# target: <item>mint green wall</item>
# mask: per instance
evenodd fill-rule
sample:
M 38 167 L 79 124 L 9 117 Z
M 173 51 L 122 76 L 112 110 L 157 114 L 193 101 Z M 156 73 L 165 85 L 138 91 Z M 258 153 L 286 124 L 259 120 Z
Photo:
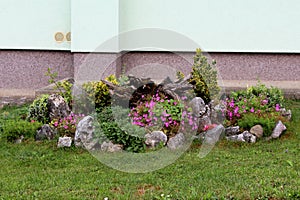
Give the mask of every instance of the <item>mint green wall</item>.
M 299 23 L 300 15 L 300 0 L 185 0 L 123 0 L 122 6 L 120 12 L 120 19 L 122 19 L 120 27 L 120 32 L 144 28 L 159 28 L 172 30 L 182 34 L 192 39 L 207 51 L 252 52 L 300 52 L 300 27 Z
M 7 49 L 54 49 L 63 50 L 70 49 L 74 52 L 98 51 L 103 52 L 115 52 L 121 50 L 130 50 L 136 47 L 134 43 L 137 39 L 135 36 L 131 38 L 117 38 L 112 44 L 96 49 L 101 44 L 120 33 L 137 29 L 152 28 L 165 29 L 177 32 L 193 40 L 203 49 L 207 51 L 234 52 L 300 52 L 300 26 L 298 21 L 300 17 L 300 0 L 184 0 L 53 0 L 0 0 L 0 22 L 1 26 L 0 37 L 0 48 Z M 72 43 L 67 42 L 57 43 L 54 39 L 54 34 L 59 31 L 66 33 L 72 30 Z M 174 46 L 169 50 L 186 51 L 194 51 L 195 46 L 191 45 L 183 47 L 179 44 Z M 139 45 L 143 46 L 151 36 L 139 37 Z
M 71 6 L 72 10 L 72 18 L 71 22 L 72 32 L 72 51 L 84 51 L 82 52 L 89 51 L 93 52 L 106 41 L 113 37 L 118 35 L 119 31 L 119 0 L 72 0 Z M 112 44 L 107 47 L 103 47 L 97 51 L 108 52 L 113 52 L 118 51 L 118 41 L 116 40 L 114 44 Z
M 57 43 L 54 38 L 55 32 L 62 32 L 65 34 L 70 31 L 70 0 L 0 0 L 0 26 L 1 24 L 0 33 L 0 49 L 58 49 L 63 50 L 70 49 L 70 43 L 65 41 L 60 43 Z

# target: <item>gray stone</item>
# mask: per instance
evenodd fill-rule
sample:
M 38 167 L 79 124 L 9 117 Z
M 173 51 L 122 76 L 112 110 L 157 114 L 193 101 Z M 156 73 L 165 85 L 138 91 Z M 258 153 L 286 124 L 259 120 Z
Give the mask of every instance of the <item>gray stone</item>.
M 205 132 L 204 139 L 204 143 L 206 144 L 213 145 L 224 136 L 225 129 L 223 125 L 221 125 L 221 124 L 217 126 L 212 129 L 209 130 Z
M 239 133 L 240 129 L 240 127 L 238 126 L 234 126 L 230 127 L 227 127 L 225 130 L 225 136 L 229 136 L 236 135 Z
M 104 151 L 113 153 L 114 152 L 119 152 L 123 150 L 123 145 L 118 144 L 114 144 L 110 141 L 108 142 L 103 142 L 101 145 L 101 150 Z
M 284 108 L 280 109 L 280 111 L 281 115 L 289 120 L 291 120 L 292 116 L 292 114 L 291 110 L 287 110 Z
M 162 144 L 165 145 L 167 141 L 167 136 L 161 131 L 153 131 L 152 133 L 148 134 L 145 135 L 146 140 L 145 143 L 148 146 L 152 147 L 152 148 L 160 144 L 160 143 L 164 143 Z
M 24 136 L 22 134 L 19 138 L 15 139 L 15 143 L 18 144 L 22 143 L 22 142 L 24 138 Z
M 254 126 L 250 129 L 250 133 L 254 135 L 258 138 L 261 138 L 263 135 L 263 127 L 260 125 L 256 125 Z
M 192 113 L 197 117 L 200 117 L 207 113 L 207 112 L 209 108 L 205 103 L 203 99 L 200 97 L 196 97 L 192 99 L 189 104 L 192 109 Z
M 88 150 L 93 150 L 93 149 L 98 143 L 98 139 L 94 137 L 94 128 L 93 123 L 94 119 L 90 116 L 86 116 L 78 123 L 77 128 L 75 133 L 74 142 L 76 147 L 83 147 L 87 149 Z
M 226 139 L 231 141 L 242 142 L 255 143 L 256 141 L 256 136 L 251 134 L 250 132 L 246 131 L 245 131 L 242 133 L 237 135 L 233 135 L 228 137 L 226 137 Z
M 65 137 L 67 136 L 63 137 L 59 137 L 58 143 L 57 146 L 58 148 L 65 147 L 71 147 L 72 142 L 72 138 L 70 137 Z
M 185 139 L 185 137 L 183 133 L 179 133 L 177 134 L 173 137 L 168 140 L 167 144 L 168 148 L 173 149 L 171 150 L 177 149 L 184 145 Z
M 274 138 L 279 138 L 282 133 L 282 132 L 286 130 L 286 126 L 279 120 L 276 125 L 270 137 L 276 139 Z
M 49 112 L 49 116 L 50 120 L 57 119 L 61 119 L 68 116 L 70 113 L 70 109 L 68 105 L 62 96 L 61 96 L 57 94 L 53 94 L 49 96 L 48 100 L 48 104 L 47 104 Z
M 35 140 L 39 141 L 42 140 L 46 139 L 50 140 L 54 139 L 56 135 L 56 131 L 53 129 L 52 129 L 50 125 L 46 124 L 42 126 L 42 127 L 38 129 L 36 133 Z
M 224 106 L 220 104 L 213 106 L 211 106 L 211 119 L 212 123 L 216 124 L 220 124 L 224 122 L 225 118 L 225 117 L 222 112 L 222 110 L 225 110 L 225 106 Z

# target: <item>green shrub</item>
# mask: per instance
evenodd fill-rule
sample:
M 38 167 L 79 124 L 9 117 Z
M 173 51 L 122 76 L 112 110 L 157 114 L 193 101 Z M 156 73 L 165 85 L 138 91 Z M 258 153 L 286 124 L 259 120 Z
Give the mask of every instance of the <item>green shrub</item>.
M 279 113 L 271 113 L 259 116 L 259 115 L 252 113 L 248 113 L 243 116 L 243 118 L 239 119 L 238 119 L 237 123 L 239 127 L 245 130 L 250 130 L 251 128 L 252 127 L 259 124 L 260 125 L 263 127 L 263 136 L 266 137 L 270 136 L 271 135 L 274 128 L 279 119 L 282 120 Z
M 285 102 L 282 90 L 278 88 L 272 86 L 270 87 L 265 87 L 267 86 L 259 82 L 258 83 L 256 86 L 251 86 L 249 87 L 245 90 L 241 90 L 236 92 L 232 92 L 230 96 L 230 98 L 232 98 L 235 100 L 233 101 L 238 101 L 242 99 L 247 99 L 249 100 L 256 97 L 262 97 L 268 100 L 268 107 L 275 107 L 277 103 L 278 105 L 279 103 L 280 107 L 284 107 Z
M 86 97 L 89 102 L 94 105 L 96 110 L 101 110 L 105 107 L 109 106 L 111 103 L 111 98 L 108 87 L 106 84 L 101 81 L 92 81 L 83 84 L 83 88 L 86 94 Z M 106 80 L 116 85 L 118 85 L 118 83 L 114 75 L 112 75 L 108 77 L 107 76 Z
M 36 133 L 37 129 L 41 127 L 42 125 L 42 123 L 34 121 L 30 122 L 23 120 L 8 120 L 3 123 L 2 132 L 3 133 L 2 136 L 7 138 L 8 141 L 13 141 L 18 138 L 19 138 L 23 135 L 25 139 L 32 138 L 33 138 Z
M 48 100 L 49 96 L 50 95 L 46 94 L 34 100 L 32 104 L 29 107 L 29 109 L 27 118 L 30 122 L 32 120 L 44 123 L 45 124 L 49 123 L 50 122 L 48 106 Z
M 207 103 L 212 99 L 216 98 L 218 95 L 220 91 L 220 87 L 218 85 L 217 74 L 216 65 L 216 61 L 209 62 L 207 57 L 203 55 L 201 49 L 197 49 L 196 51 L 196 55 L 194 57 L 194 63 L 192 67 L 191 78 L 189 81 L 193 86 L 194 84 L 194 92 L 197 94 L 195 95 L 200 97 Z
M 95 132 L 96 137 L 101 138 L 105 137 L 110 140 L 114 143 L 123 145 L 125 150 L 132 152 L 145 152 L 144 135 L 145 135 L 144 130 L 137 126 L 133 125 L 128 117 L 129 110 L 120 107 L 116 107 L 112 108 L 108 107 L 102 110 L 102 112 L 97 115 L 98 121 L 99 122 Z

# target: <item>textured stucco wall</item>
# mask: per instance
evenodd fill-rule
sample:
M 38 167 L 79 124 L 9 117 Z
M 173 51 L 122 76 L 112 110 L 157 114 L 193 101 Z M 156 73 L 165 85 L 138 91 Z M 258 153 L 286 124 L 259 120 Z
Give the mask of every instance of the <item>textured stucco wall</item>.
M 44 87 L 48 85 L 48 79 L 45 75 L 48 67 L 59 72 L 59 80 L 68 77 L 73 77 L 78 81 L 82 81 L 99 80 L 111 74 L 120 74 L 121 66 L 125 65 L 126 71 L 133 72 L 145 76 L 151 76 L 152 73 L 162 76 L 166 75 L 172 76 L 178 69 L 187 74 L 191 69 L 194 53 L 143 52 L 129 52 L 120 54 L 110 53 L 73 53 L 66 51 L 24 51 L 0 50 L 0 96 L 7 96 L 27 94 L 33 94 L 35 90 Z M 257 80 L 266 81 L 278 84 L 275 86 L 283 86 L 287 88 L 300 89 L 300 54 L 290 54 L 224 53 L 208 53 L 209 58 L 217 60 L 217 65 L 221 79 L 224 80 L 225 86 L 230 82 L 230 87 L 244 83 L 244 86 L 252 81 L 256 82 Z M 164 67 L 168 68 L 167 71 Z
M 4 50 L 0 50 L 0 89 L 37 89 L 44 86 L 48 84 L 48 79 L 45 75 L 49 66 L 54 71 L 58 72 L 58 78 L 61 79 L 68 77 L 73 77 L 73 60 L 72 56 L 70 52 L 54 51 L 22 51 Z

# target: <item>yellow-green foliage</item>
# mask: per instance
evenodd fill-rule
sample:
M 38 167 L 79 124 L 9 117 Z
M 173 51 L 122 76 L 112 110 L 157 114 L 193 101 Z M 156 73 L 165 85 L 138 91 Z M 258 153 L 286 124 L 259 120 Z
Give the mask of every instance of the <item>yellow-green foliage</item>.
M 83 84 L 83 88 L 85 91 L 87 95 L 88 100 L 93 103 L 95 104 L 95 108 L 97 109 L 101 109 L 105 107 L 110 105 L 111 101 L 111 99 L 108 87 L 104 82 L 100 81 L 93 81 Z M 111 75 L 104 80 L 106 80 L 116 85 L 118 85 L 118 82 L 115 76 L 113 75 Z
M 197 96 L 201 97 L 203 98 L 205 102 L 209 102 L 212 99 L 216 98 L 218 95 L 220 91 L 220 87 L 218 86 L 217 75 L 216 65 L 216 61 L 209 62 L 207 57 L 203 55 L 201 49 L 197 49 L 196 51 L 196 55 L 194 57 L 194 63 L 192 67 L 192 71 L 191 74 L 192 76 L 189 82 L 194 85 L 194 90 Z

